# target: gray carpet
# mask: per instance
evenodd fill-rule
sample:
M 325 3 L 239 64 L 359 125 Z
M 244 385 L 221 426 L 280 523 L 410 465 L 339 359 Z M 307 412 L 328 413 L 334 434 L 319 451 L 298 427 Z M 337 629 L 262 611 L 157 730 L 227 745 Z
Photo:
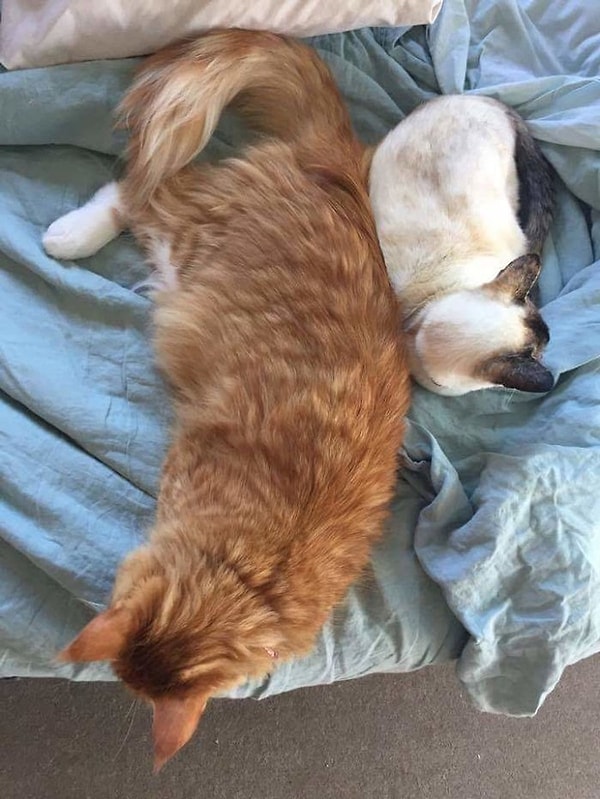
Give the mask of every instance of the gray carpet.
M 431 668 L 412 675 L 389 675 L 298 692 L 262 702 L 213 701 L 194 740 L 157 778 L 151 775 L 149 744 L 150 718 L 146 708 L 132 703 L 119 686 L 108 684 L 72 684 L 55 681 L 8 680 L 0 682 L 0 798 L 7 799 L 343 799 L 597 799 L 600 795 L 600 764 L 598 738 L 600 658 L 593 658 L 569 670 L 535 720 L 519 720 L 483 715 L 473 711 L 461 695 L 452 667 Z

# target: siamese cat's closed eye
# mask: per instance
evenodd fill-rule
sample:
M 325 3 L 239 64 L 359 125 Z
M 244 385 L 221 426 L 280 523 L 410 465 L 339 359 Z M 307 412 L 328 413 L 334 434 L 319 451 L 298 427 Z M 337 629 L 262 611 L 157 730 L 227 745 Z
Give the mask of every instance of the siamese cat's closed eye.
M 459 95 L 439 98 L 423 105 L 392 130 L 374 151 L 370 168 L 370 193 L 380 240 L 390 279 L 402 301 L 413 378 L 432 391 L 450 396 L 497 385 L 533 392 L 548 391 L 553 385 L 553 376 L 539 361 L 550 334 L 542 316 L 529 297 L 541 270 L 539 255 L 550 226 L 553 202 L 551 170 L 524 123 L 513 111 L 492 99 Z

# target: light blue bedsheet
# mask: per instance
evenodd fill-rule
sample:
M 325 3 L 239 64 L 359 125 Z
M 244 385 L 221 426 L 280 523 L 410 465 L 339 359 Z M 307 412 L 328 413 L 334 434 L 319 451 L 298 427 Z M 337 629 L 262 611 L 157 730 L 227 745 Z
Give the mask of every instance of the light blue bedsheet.
M 388 533 L 374 555 L 372 569 L 325 629 L 314 655 L 281 668 L 264 685 L 246 685 L 237 695 L 263 696 L 302 686 L 358 676 L 373 671 L 406 670 L 460 655 L 457 673 L 480 708 L 517 715 L 534 713 L 568 664 L 600 650 L 600 263 L 600 134 L 600 14 L 585 0 L 549 5 L 538 0 L 448 0 L 432 29 L 364 31 L 314 40 L 334 70 L 361 135 L 374 142 L 423 99 L 441 92 L 475 91 L 495 96 L 518 108 L 558 172 L 558 212 L 544 255 L 541 294 L 552 337 L 546 360 L 560 378 L 557 387 L 544 399 L 497 389 L 457 399 L 438 397 L 416 388 L 406 444 L 407 468 L 401 473 Z M 0 673 L 6 675 L 60 675 L 82 679 L 111 679 L 106 664 L 57 668 L 51 658 L 106 600 L 117 563 L 143 536 L 152 519 L 158 472 L 166 444 L 169 410 L 148 343 L 149 303 L 128 288 L 146 274 L 138 251 L 126 235 L 91 259 L 62 265 L 44 255 L 39 237 L 49 222 L 82 202 L 111 175 L 124 141 L 111 132 L 111 112 L 129 80 L 134 61 L 112 61 L 0 74 Z M 227 152 L 234 134 L 225 127 L 211 152 Z

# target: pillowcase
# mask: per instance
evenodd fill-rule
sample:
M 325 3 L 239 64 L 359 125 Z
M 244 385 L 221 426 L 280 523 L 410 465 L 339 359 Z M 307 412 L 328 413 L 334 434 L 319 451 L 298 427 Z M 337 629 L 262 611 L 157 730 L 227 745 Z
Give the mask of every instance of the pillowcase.
M 407 26 L 432 22 L 438 14 L 442 0 L 307 0 L 4 0 L 0 28 L 0 62 L 9 69 L 44 66 L 85 60 L 128 57 L 150 53 L 183 36 L 218 27 L 236 27 L 268 30 L 300 37 L 337 32 L 371 26 Z

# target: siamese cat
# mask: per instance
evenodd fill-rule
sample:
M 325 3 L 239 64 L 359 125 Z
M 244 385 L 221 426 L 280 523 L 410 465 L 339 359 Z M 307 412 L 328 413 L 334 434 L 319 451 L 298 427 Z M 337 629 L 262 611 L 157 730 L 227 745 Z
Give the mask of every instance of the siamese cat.
M 437 394 L 456 395 L 497 385 L 529 392 L 546 392 L 554 385 L 553 375 L 539 360 L 549 337 L 548 328 L 529 296 L 541 269 L 539 256 L 552 219 L 553 195 L 551 170 L 523 121 L 515 112 L 491 98 L 459 95 L 442 97 L 425 103 L 394 128 L 375 149 L 370 163 L 369 190 L 380 242 L 391 281 L 401 300 L 412 376 L 422 385 Z

